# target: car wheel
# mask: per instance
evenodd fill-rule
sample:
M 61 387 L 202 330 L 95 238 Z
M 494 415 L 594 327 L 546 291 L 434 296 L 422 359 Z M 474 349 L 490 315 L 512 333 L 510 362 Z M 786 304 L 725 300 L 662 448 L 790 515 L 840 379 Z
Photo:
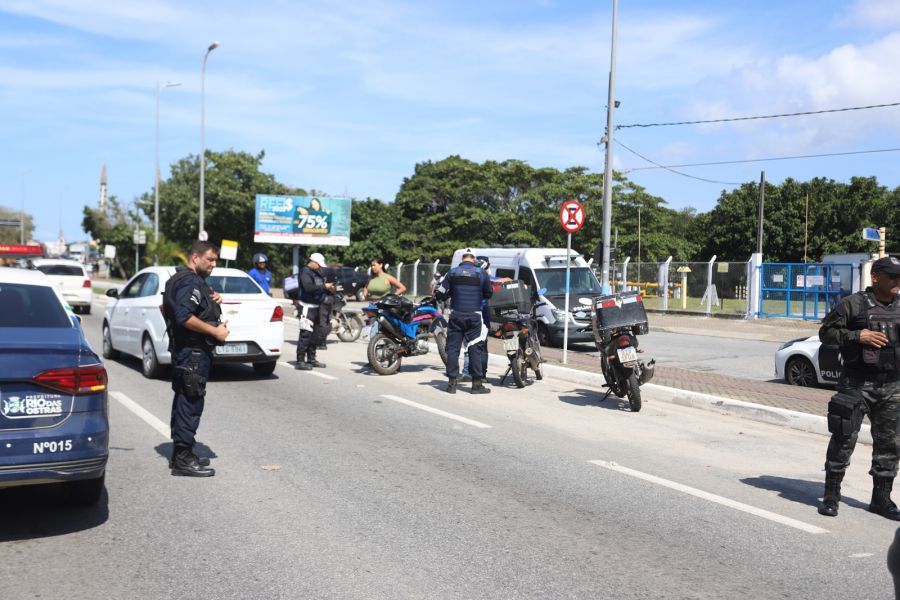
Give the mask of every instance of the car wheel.
M 260 376 L 267 376 L 272 374 L 275 370 L 278 361 L 270 361 L 266 362 L 253 363 L 252 365 L 255 373 Z
M 142 344 L 142 354 L 141 358 L 142 368 L 142 372 L 145 377 L 151 379 L 158 377 L 161 370 L 152 341 L 149 336 L 144 334 Z
M 357 300 L 363 303 L 366 299 L 366 294 L 365 289 L 361 288 L 356 292 L 355 296 Z
M 119 356 L 119 352 L 115 350 L 112 343 L 110 329 L 108 323 L 104 322 L 102 328 L 102 354 L 104 358 L 110 359 L 114 359 Z
M 98 478 L 64 482 L 66 503 L 74 506 L 87 507 L 96 505 L 102 495 L 105 481 L 105 474 Z
M 815 369 L 810 360 L 802 356 L 796 356 L 789 359 L 785 368 L 785 377 L 787 382 L 792 385 L 811 387 L 815 386 L 818 382 Z
M 550 336 L 548 327 L 542 322 L 538 322 L 538 340 L 540 345 L 546 347 L 550 347 L 556 345 Z
M 89 304 L 87 305 L 82 307 L 81 310 L 82 314 L 89 315 L 91 314 L 91 305 Z

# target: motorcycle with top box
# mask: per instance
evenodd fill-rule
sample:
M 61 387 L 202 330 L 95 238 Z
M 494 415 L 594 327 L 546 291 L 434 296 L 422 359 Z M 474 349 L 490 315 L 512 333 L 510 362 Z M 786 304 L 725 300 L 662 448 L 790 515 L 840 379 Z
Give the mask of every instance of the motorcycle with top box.
M 638 359 L 638 354 L 644 352 L 639 347 L 637 336 L 649 333 L 648 320 L 642 297 L 639 292 L 624 292 L 619 294 L 600 296 L 594 300 L 592 315 L 592 326 L 595 344 L 600 353 L 601 366 L 608 390 L 602 401 L 612 393 L 621 398 L 627 397 L 632 412 L 639 412 L 642 404 L 640 386 L 654 377 L 655 359 L 645 363 Z

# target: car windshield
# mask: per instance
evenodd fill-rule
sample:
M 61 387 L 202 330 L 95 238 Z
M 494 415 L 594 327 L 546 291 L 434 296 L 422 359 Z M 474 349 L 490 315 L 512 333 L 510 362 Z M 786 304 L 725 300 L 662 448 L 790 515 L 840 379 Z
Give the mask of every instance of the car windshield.
M 8 283 L 0 283 L 0 328 L 71 328 L 73 324 L 52 288 L 44 286 Z
M 576 267 L 570 269 L 570 294 L 601 294 L 600 283 L 588 267 Z M 537 278 L 539 287 L 547 288 L 545 295 L 550 296 L 564 295 L 566 291 L 566 270 L 564 266 L 560 268 L 541 269 L 534 270 Z
M 36 266 L 36 269 L 47 275 L 64 276 L 71 276 L 84 277 L 84 273 L 81 267 L 69 265 L 51 264 L 42 265 Z
M 207 284 L 214 290 L 219 293 L 238 294 L 263 294 L 262 290 L 248 277 L 232 276 L 221 276 L 211 275 L 206 280 Z

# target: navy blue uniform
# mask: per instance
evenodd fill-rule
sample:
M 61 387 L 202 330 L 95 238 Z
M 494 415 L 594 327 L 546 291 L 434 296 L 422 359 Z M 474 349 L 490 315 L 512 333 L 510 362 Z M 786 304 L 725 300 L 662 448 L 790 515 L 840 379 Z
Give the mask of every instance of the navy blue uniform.
M 171 295 L 173 303 L 169 317 L 173 322 L 170 337 L 170 349 L 174 366 L 172 385 L 174 393 L 171 415 L 171 434 L 176 454 L 179 450 L 192 450 L 195 444 L 195 438 L 204 407 L 206 381 L 209 375 L 215 340 L 185 328 L 184 324 L 190 317 L 195 316 L 207 323 L 217 324 L 221 315 L 218 304 L 213 300 L 211 288 L 194 271 L 186 270 L 177 272 L 173 279 Z
M 320 311 L 323 310 L 320 306 L 325 300 L 328 294 L 325 288 L 325 279 L 320 271 L 314 270 L 307 265 L 302 268 L 299 274 L 300 303 L 317 306 L 300 306 L 301 318 L 305 315 L 314 325 L 312 331 L 300 330 L 297 349 L 297 363 L 316 363 L 316 352 L 318 344 L 324 340 L 320 323 Z
M 450 299 L 451 314 L 448 322 L 447 345 L 447 375 L 452 381 L 459 377 L 459 354 L 464 340 L 470 343 L 468 351 L 469 363 L 473 379 L 483 379 L 484 375 L 483 349 L 480 344 L 471 343 L 481 335 L 482 321 L 482 302 L 491 297 L 493 292 L 488 275 L 481 268 L 470 262 L 464 262 L 447 273 L 436 291 L 436 297 L 441 300 Z

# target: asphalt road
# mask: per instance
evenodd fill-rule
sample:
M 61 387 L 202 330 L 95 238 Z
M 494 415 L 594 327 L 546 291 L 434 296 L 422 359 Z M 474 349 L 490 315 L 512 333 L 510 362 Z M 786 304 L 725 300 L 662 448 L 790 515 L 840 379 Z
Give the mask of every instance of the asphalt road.
M 76 510 L 57 507 L 53 490 L 0 490 L 0 588 L 6 598 L 578 598 L 890 598 L 892 587 L 884 563 L 894 524 L 865 511 L 871 486 L 866 471 L 870 449 L 862 445 L 844 485 L 846 502 L 836 520 L 816 514 L 826 438 L 661 402 L 646 393 L 644 409 L 635 415 L 616 399 L 597 404 L 601 392 L 550 378 L 521 389 L 495 387 L 489 396 L 442 393 L 444 379 L 436 356 L 409 358 L 398 375 L 381 378 L 366 367 L 364 343 L 332 344 L 319 356 L 329 367 L 309 374 L 282 364 L 270 378 L 257 378 L 248 366 L 215 368 L 199 437 L 218 474 L 206 480 L 171 477 L 166 467 L 169 382 L 142 378 L 136 358 L 109 361 L 112 444 L 105 497 L 94 510 Z M 98 349 L 101 312 L 97 305 L 84 326 Z M 286 343 L 286 359 L 293 358 L 294 346 Z

